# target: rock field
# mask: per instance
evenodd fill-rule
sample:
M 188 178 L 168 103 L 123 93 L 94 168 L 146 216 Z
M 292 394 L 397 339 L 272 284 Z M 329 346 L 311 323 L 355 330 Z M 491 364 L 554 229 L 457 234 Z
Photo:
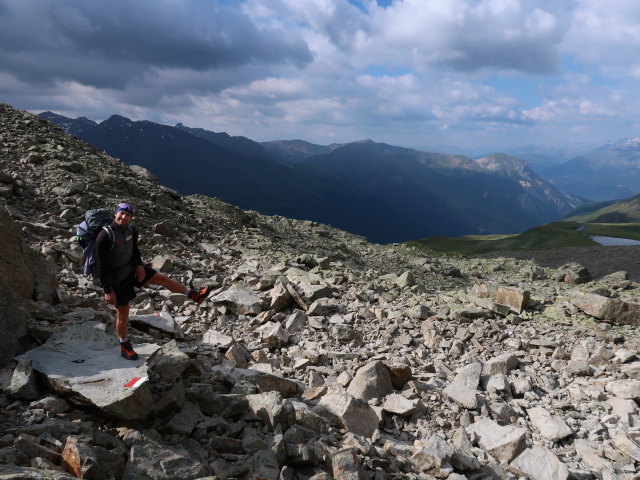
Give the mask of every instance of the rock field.
M 184 197 L 164 187 L 146 170 L 121 163 L 31 114 L 0 104 L 0 375 L 0 479 L 265 479 L 269 480 L 464 479 L 640 479 L 640 429 L 639 286 L 625 268 L 595 275 L 576 261 L 549 266 L 518 258 L 470 258 L 431 256 L 402 245 L 378 245 L 324 225 L 243 211 L 216 199 L 199 196 Z M 130 337 L 141 357 L 133 362 L 120 358 L 114 328 L 114 310 L 104 303 L 100 287 L 82 274 L 82 252 L 72 237 L 86 209 L 114 205 L 125 199 L 135 204 L 143 258 L 158 269 L 187 284 L 215 286 L 212 296 L 199 307 L 182 296 L 153 287 L 142 289 L 132 306 Z

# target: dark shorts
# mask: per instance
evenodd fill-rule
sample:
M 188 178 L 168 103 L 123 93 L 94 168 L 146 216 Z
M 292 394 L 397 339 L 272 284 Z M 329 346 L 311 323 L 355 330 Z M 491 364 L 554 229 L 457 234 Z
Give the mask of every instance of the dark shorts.
M 134 274 L 113 287 L 113 291 L 116 296 L 116 307 L 127 306 L 131 300 L 136 297 L 136 293 L 135 288 L 140 288 L 149 281 L 149 280 L 157 271 L 147 265 L 144 265 L 145 272 L 145 276 L 142 282 L 138 282 Z

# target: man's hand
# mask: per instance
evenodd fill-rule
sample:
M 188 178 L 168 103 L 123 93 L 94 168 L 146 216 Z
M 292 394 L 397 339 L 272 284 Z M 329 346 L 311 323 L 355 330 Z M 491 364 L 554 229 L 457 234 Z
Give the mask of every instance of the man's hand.
M 116 301 L 116 296 L 114 292 L 110 292 L 112 293 L 105 293 L 104 296 L 105 300 L 108 304 L 115 305 Z
M 138 282 L 142 283 L 145 277 L 145 270 L 143 265 L 138 265 L 135 270 L 135 275 Z

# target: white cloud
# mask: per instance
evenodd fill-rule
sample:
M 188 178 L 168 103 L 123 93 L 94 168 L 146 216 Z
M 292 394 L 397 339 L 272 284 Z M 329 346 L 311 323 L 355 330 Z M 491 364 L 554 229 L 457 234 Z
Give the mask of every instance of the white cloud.
M 640 68 L 637 52 L 640 45 L 640 3 L 618 0 L 577 0 L 573 2 L 546 0 L 398 0 L 383 8 L 375 0 L 362 1 L 360 9 L 346 0 L 250 0 L 235 2 L 211 0 L 115 0 L 106 3 L 77 0 L 0 0 L 0 89 L 4 101 L 37 111 L 52 109 L 64 114 L 101 119 L 114 113 L 170 123 L 178 122 L 258 139 L 301 138 L 319 143 L 367 138 L 415 147 L 436 143 L 485 144 L 561 140 L 571 132 L 589 139 L 622 136 L 634 128 L 640 102 L 636 98 Z

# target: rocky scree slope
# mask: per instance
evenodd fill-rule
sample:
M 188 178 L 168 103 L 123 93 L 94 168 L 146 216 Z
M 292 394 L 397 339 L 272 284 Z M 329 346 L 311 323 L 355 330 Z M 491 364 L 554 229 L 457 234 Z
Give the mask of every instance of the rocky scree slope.
M 0 376 L 0 478 L 182 479 L 229 478 L 302 479 L 497 478 L 502 479 L 637 478 L 640 458 L 639 433 L 638 285 L 620 271 L 594 281 L 578 263 L 548 270 L 525 260 L 430 257 L 401 245 L 381 246 L 317 223 L 261 216 L 204 196 L 183 197 L 162 186 L 144 169 L 128 166 L 61 132 L 58 128 L 30 114 L 0 104 L 0 227 L 31 248 L 14 250 L 16 258 L 34 256 L 34 269 L 46 272 L 27 292 L 15 292 L 4 311 L 21 312 L 9 323 L 0 318 L 0 335 L 19 356 L 5 361 Z M 214 285 L 217 289 L 201 307 L 154 287 L 143 290 L 133 305 L 131 337 L 142 353 L 140 362 L 120 360 L 114 343 L 113 310 L 103 304 L 101 290 L 81 274 L 81 253 L 71 238 L 84 210 L 124 200 L 136 203 L 143 255 L 157 267 L 185 283 Z M 3 262 L 1 277 L 23 281 L 28 274 Z M 119 374 L 139 380 L 124 389 Z

